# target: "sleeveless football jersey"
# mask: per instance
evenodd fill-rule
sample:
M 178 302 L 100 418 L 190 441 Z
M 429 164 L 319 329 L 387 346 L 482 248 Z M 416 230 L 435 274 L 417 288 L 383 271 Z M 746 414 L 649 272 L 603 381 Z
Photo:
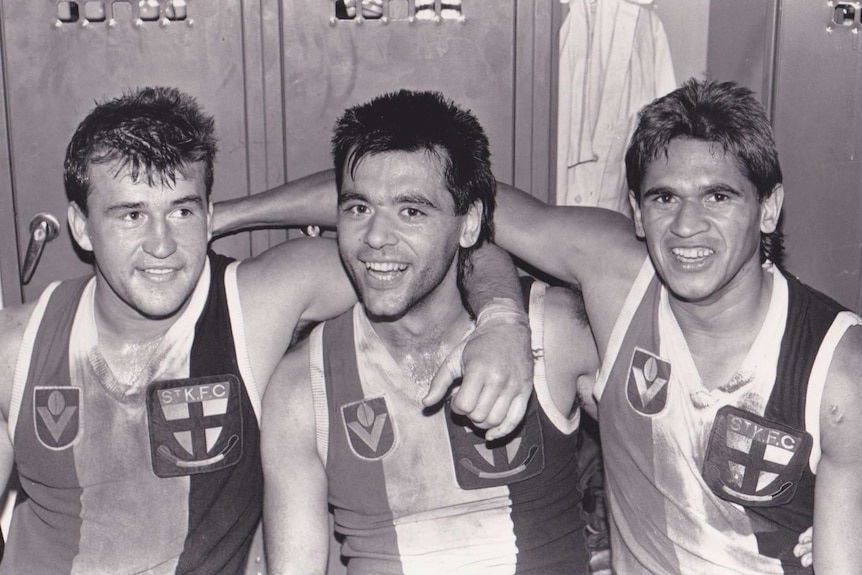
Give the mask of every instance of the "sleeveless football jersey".
M 25 499 L 15 509 L 0 573 L 78 574 L 167 573 L 241 573 L 262 510 L 262 477 L 257 416 L 260 396 L 250 375 L 236 290 L 235 265 L 226 258 L 212 254 L 187 306 L 154 352 L 146 384 L 130 388 L 116 382 L 99 352 L 93 310 L 94 278 L 52 284 L 42 296 L 26 330 L 16 374 L 8 425 Z
M 834 349 L 847 328 L 861 320 L 834 302 L 767 264 L 773 280 L 771 300 L 764 323 L 748 354 L 729 382 L 711 391 L 704 387 L 669 303 L 669 297 L 648 259 L 634 284 L 614 327 L 596 388 L 611 516 L 614 569 L 618 573 L 667 573 L 753 574 L 810 572 L 791 553 L 799 534 L 813 523 L 814 476 L 819 458 L 819 400 Z
M 342 548 L 351 575 L 475 573 L 498 574 L 530 573 L 546 575 L 588 573 L 577 473 L 577 432 L 579 412 L 568 418 L 558 411 L 550 398 L 540 352 L 537 359 L 534 382 L 535 393 L 523 428 L 504 444 L 488 444 L 448 410 L 424 411 L 420 401 L 425 392 L 398 365 L 376 335 L 359 304 L 350 312 L 315 329 L 309 344 L 318 433 L 318 448 L 327 470 L 330 503 L 334 508 L 336 531 L 345 536 Z M 534 288 L 530 311 L 534 350 L 542 350 L 542 322 L 544 285 Z

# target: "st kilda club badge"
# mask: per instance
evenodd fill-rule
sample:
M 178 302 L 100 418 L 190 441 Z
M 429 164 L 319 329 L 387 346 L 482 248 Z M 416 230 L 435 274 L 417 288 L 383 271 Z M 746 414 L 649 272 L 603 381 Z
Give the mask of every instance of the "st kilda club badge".
M 505 437 L 491 442 L 486 441 L 483 433 L 478 433 L 466 417 L 453 413 L 449 401 L 445 406 L 445 414 L 455 470 L 456 479 L 461 489 L 477 489 L 512 484 L 539 475 L 544 467 L 544 449 L 543 438 L 535 394 L 530 400 L 527 412 L 523 421 L 516 430 Z
M 733 406 L 724 406 L 717 412 L 710 436 L 703 467 L 702 475 L 712 491 L 721 498 L 748 507 L 771 507 L 785 504 L 793 498 L 799 481 L 807 465 L 813 442 L 812 437 L 807 433 L 762 417 Z
M 233 374 L 153 382 L 147 389 L 147 402 L 153 471 L 158 477 L 173 477 L 211 472 L 233 466 L 241 460 L 243 443 L 242 410 L 240 382 Z

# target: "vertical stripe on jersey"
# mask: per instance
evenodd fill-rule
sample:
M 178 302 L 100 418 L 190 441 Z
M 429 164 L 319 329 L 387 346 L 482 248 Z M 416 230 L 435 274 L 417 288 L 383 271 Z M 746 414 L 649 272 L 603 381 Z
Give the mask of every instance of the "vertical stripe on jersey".
M 53 572 L 56 568 L 71 570 L 75 555 L 60 557 L 50 553 L 37 553 L 24 564 L 18 564 L 15 549 L 28 547 L 30 541 L 43 538 L 62 542 L 45 544 L 44 549 L 67 549 L 76 552 L 81 523 L 80 484 L 75 471 L 73 449 L 69 448 L 59 451 L 48 451 L 39 441 L 33 431 L 35 425 L 32 395 L 28 387 L 22 403 L 14 438 L 17 465 L 35 477 L 53 477 L 57 485 L 46 486 L 21 478 L 22 489 L 10 529 L 4 560 L 0 566 L 0 573 L 7 574 Z M 72 303 L 77 301 L 86 283 L 84 278 L 71 282 L 66 282 L 57 287 L 47 307 L 35 341 L 49 341 L 52 345 L 37 345 L 33 349 L 28 380 L 54 382 L 58 385 L 69 381 L 69 367 L 66 354 L 49 353 L 54 348 L 69 349 L 69 330 L 64 328 L 72 324 L 77 306 Z M 62 489 L 65 496 L 57 504 L 57 513 L 46 508 L 26 504 L 22 500 L 25 493 L 47 500 L 55 487 Z M 38 526 L 39 534 L 15 526 L 21 523 Z M 31 560 L 43 562 L 34 565 Z
M 212 472 L 189 476 L 188 531 L 183 552 L 180 557 L 176 572 L 185 574 L 195 567 L 195 573 L 239 573 L 243 571 L 253 537 L 262 514 L 263 476 L 259 445 L 260 431 L 253 407 L 237 363 L 235 341 L 232 333 L 225 288 L 225 268 L 234 260 L 210 252 L 212 279 L 206 305 L 195 327 L 195 336 L 190 359 L 190 375 L 196 377 L 229 373 L 237 376 L 242 383 L 241 390 L 243 439 L 241 460 L 235 466 Z
M 362 461 L 354 456 L 345 443 L 350 441 L 347 437 L 332 437 L 337 434 L 346 434 L 338 406 L 362 400 L 363 394 L 360 386 L 350 384 L 359 381 L 356 363 L 351 312 L 347 313 L 326 323 L 323 330 L 323 347 L 326 358 L 324 372 L 330 399 L 330 435 L 327 471 L 331 504 L 336 508 L 336 529 L 348 538 L 342 549 L 342 555 L 352 558 L 349 566 L 351 572 L 362 572 L 362 561 L 361 555 L 370 551 L 362 546 L 362 530 L 357 528 L 364 525 L 363 516 L 367 513 L 374 513 L 380 526 L 373 536 L 384 541 L 383 545 L 390 549 L 398 549 L 397 535 L 391 527 L 392 511 L 378 515 L 378 510 L 389 508 L 385 477 L 381 461 Z M 362 506 L 354 508 L 351 500 L 343 500 L 332 494 L 351 493 L 355 485 L 363 486 Z M 349 474 L 332 472 L 339 467 L 335 463 L 346 458 L 351 461 Z M 382 572 L 381 575 L 401 575 L 400 565 L 393 564 L 390 571 Z
M 655 481 L 660 469 L 669 474 L 676 473 L 669 455 L 656 450 L 659 445 L 656 440 L 633 442 L 630 438 L 655 438 L 654 418 L 662 417 L 662 413 L 652 416 L 640 415 L 628 404 L 627 390 L 632 358 L 632 342 L 647 340 L 658 341 L 657 324 L 654 320 L 652 306 L 639 305 L 631 318 L 628 330 L 623 330 L 624 336 L 620 337 L 618 344 L 619 356 L 609 359 L 614 362 L 607 373 L 606 383 L 599 402 L 599 421 L 606 469 L 605 482 L 610 511 L 612 547 L 623 545 L 628 548 L 651 547 L 660 540 L 669 528 L 665 506 L 652 504 L 628 483 L 633 479 Z M 612 521 L 620 511 L 646 517 L 661 535 L 656 539 L 652 533 L 631 532 L 625 523 Z M 654 572 L 679 572 L 679 566 L 674 564 L 637 566 L 629 564 L 628 568 L 635 574 L 639 569 L 648 569 Z M 658 281 L 651 281 L 642 301 L 647 302 L 657 300 Z M 663 548 L 660 553 L 669 561 L 675 554 L 673 548 Z M 621 570 L 624 556 L 615 557 L 614 567 Z M 605 450 L 604 446 L 613 446 L 614 450 Z M 602 368 L 603 374 L 609 365 Z

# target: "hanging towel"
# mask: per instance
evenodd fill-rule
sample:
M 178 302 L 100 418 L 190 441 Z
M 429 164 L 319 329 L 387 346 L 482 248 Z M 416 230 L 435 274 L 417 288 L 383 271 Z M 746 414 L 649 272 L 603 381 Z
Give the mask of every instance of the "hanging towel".
M 625 178 L 624 155 L 640 107 L 677 88 L 667 37 L 659 17 L 650 6 L 653 0 L 560 0 L 569 4 L 569 11 L 560 29 L 560 52 L 557 154 L 557 204 L 600 206 L 631 215 Z

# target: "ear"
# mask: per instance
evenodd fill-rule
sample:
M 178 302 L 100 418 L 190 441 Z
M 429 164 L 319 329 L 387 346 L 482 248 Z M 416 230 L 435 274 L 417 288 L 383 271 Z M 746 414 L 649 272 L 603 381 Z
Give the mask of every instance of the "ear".
M 629 190 L 629 200 L 632 210 L 636 234 L 640 239 L 645 237 L 642 220 L 642 216 L 640 206 L 636 198 L 634 191 Z
M 482 218 L 484 211 L 481 201 L 477 200 L 472 204 L 463 218 L 459 243 L 462 248 L 469 248 L 477 243 L 481 230 Z
M 773 190 L 772 194 L 761 203 L 760 212 L 760 231 L 766 234 L 774 232 L 777 228 L 783 203 L 784 193 L 783 184 L 777 184 Z
M 70 202 L 67 209 L 67 219 L 71 233 L 75 241 L 81 249 L 90 252 L 94 251 L 88 228 L 88 219 L 76 202 Z
M 207 205 L 207 244 L 212 240 L 213 232 L 213 204 L 211 200 L 208 200 Z

